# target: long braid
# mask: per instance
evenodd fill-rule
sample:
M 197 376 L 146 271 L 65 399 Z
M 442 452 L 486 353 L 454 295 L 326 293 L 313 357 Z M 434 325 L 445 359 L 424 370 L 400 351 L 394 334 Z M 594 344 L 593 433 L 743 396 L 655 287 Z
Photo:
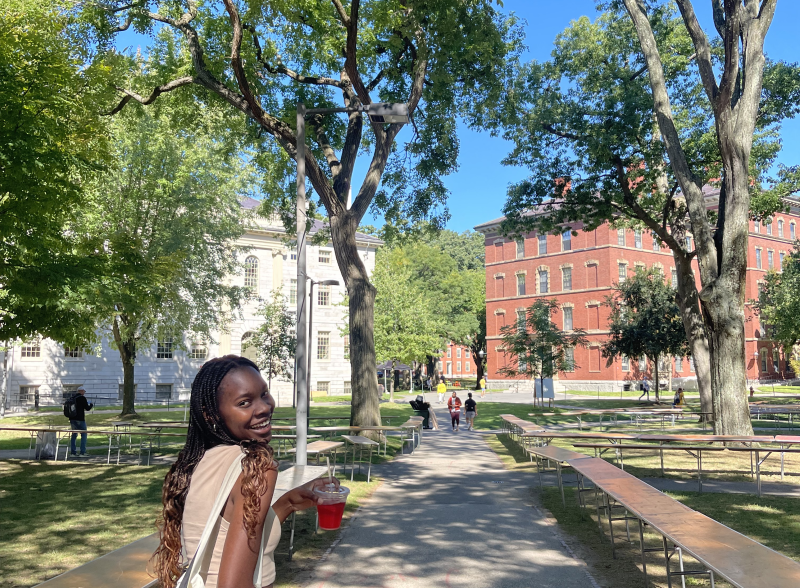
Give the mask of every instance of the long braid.
M 261 499 L 268 489 L 266 471 L 278 468 L 274 461 L 272 448 L 264 442 L 234 439 L 225 425 L 219 411 L 217 394 L 222 380 L 232 370 L 244 367 L 259 368 L 247 358 L 232 355 L 206 361 L 196 376 L 191 389 L 189 422 L 186 443 L 165 478 L 162 494 L 163 511 L 157 522 L 160 535 L 160 544 L 153 556 L 155 572 L 164 588 L 173 588 L 184 569 L 181 564 L 181 527 L 186 499 L 193 472 L 207 450 L 219 445 L 241 445 L 246 455 L 243 460 L 242 491 L 244 498 L 244 525 L 249 538 L 255 538 Z

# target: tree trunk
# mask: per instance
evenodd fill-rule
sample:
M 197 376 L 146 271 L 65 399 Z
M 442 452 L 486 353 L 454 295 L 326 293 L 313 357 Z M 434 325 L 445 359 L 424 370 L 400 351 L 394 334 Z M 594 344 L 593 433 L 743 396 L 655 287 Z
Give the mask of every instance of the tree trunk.
M 378 394 L 378 385 L 374 339 L 374 308 L 376 289 L 370 282 L 356 245 L 355 236 L 357 225 L 355 218 L 348 214 L 341 216 L 330 216 L 331 234 L 336 260 L 345 282 L 349 299 L 349 327 L 351 351 L 351 383 L 352 395 L 350 424 L 356 426 L 377 426 L 381 424 Z
M 656 404 L 660 404 L 659 387 L 659 358 L 660 357 L 656 356 L 655 360 L 650 359 L 653 365 L 654 376 L 653 380 L 655 396 L 656 400 Z
M 481 347 L 471 347 L 472 354 L 475 361 L 474 362 L 476 366 L 476 381 L 475 390 L 481 390 L 480 381 L 484 376 L 484 369 L 483 360 L 478 353 L 481 351 Z
M 121 361 L 123 365 L 123 402 L 122 411 L 119 417 L 134 417 L 138 416 L 135 410 L 135 395 L 134 372 L 134 365 L 136 357 L 136 341 L 131 337 L 123 338 L 119 328 L 118 320 L 116 317 L 112 325 L 112 332 L 114 336 L 115 342 L 120 354 Z
M 389 381 L 389 388 L 390 402 L 393 402 L 393 396 L 395 388 L 399 386 L 399 372 L 396 368 L 396 361 L 392 359 L 391 377 Z

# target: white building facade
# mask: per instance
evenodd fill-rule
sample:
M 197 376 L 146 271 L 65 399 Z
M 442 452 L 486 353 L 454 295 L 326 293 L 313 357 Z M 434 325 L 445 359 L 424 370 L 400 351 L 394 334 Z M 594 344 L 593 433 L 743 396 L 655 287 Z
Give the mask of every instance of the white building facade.
M 234 283 L 250 286 L 256 297 L 245 304 L 226 332 L 218 333 L 213 342 L 185 341 L 186 350 L 180 349 L 170 341 L 160 341 L 149 348 L 139 347 L 135 367 L 136 403 L 143 404 L 148 402 L 186 399 L 197 371 L 207 359 L 230 354 L 255 356 L 246 346 L 247 337 L 257 330 L 263 320 L 256 313 L 262 299 L 268 299 L 277 288 L 288 298 L 290 310 L 296 309 L 297 273 L 295 250 L 286 244 L 286 234 L 279 222 L 255 218 L 238 243 L 245 250 L 240 254 L 244 272 L 230 278 Z M 123 372 L 118 350 L 110 346 L 111 333 L 104 331 L 97 355 L 79 349 L 69 348 L 49 339 L 18 342 L 5 354 L 0 353 L 6 367 L 5 390 L 5 409 L 13 411 L 39 406 L 58 405 L 79 386 L 85 387 L 89 398 L 103 404 L 116 404 L 121 398 Z M 320 246 L 307 246 L 307 275 L 317 281 L 337 279 L 339 286 L 314 287 L 313 322 L 309 339 L 312 393 L 335 395 L 350 393 L 349 339 L 343 333 L 347 314 L 345 305 L 346 290 L 332 247 L 330 243 Z M 376 250 L 383 243 L 375 237 L 358 233 L 356 239 L 361 257 L 370 274 L 374 268 Z M 293 382 L 272 379 L 272 392 L 280 406 L 292 406 Z M 252 210 L 258 206 L 257 200 L 245 199 L 242 206 Z M 316 221 L 311 234 L 322 228 L 322 222 Z

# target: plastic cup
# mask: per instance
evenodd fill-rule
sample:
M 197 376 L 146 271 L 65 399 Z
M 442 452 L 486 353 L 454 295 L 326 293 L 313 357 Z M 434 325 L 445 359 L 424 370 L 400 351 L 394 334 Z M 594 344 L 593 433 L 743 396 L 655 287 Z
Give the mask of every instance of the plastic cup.
M 350 491 L 348 488 L 341 486 L 337 489 L 334 484 L 328 484 L 322 488 L 315 489 L 314 493 L 319 499 L 317 506 L 319 524 L 319 528 L 325 530 L 335 530 L 340 528 L 347 497 Z

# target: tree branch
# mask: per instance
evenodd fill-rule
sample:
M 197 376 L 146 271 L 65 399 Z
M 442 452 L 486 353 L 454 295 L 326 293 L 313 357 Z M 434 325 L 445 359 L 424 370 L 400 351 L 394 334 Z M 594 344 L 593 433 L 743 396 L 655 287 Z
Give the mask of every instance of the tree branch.
M 719 89 L 715 78 L 708 40 L 697 19 L 690 0 L 676 0 L 679 9 L 694 46 L 702 83 L 713 106 L 715 105 Z
M 588 139 L 585 137 L 564 131 L 560 131 L 554 128 L 551 124 L 546 123 L 541 126 L 544 130 L 556 136 L 576 141 L 585 141 Z
M 347 28 L 349 28 L 351 22 L 350 18 L 347 14 L 340 0 L 331 0 L 335 8 L 343 25 Z
M 350 81 L 361 103 L 367 105 L 372 103 L 369 93 L 364 85 L 357 67 L 357 41 L 358 13 L 360 6 L 360 0 L 352 0 L 351 5 L 351 12 L 348 20 L 346 24 L 347 32 L 345 51 L 346 58 L 344 67 Z M 332 0 L 336 6 L 340 0 Z
M 116 86 L 116 89 L 126 95 L 117 106 L 106 114 L 108 117 L 114 115 L 121 111 L 132 98 L 143 105 L 151 105 L 162 93 L 169 92 L 183 86 L 189 85 L 195 82 L 195 78 L 191 77 L 183 77 L 154 88 L 150 95 L 146 98 L 130 90 Z

